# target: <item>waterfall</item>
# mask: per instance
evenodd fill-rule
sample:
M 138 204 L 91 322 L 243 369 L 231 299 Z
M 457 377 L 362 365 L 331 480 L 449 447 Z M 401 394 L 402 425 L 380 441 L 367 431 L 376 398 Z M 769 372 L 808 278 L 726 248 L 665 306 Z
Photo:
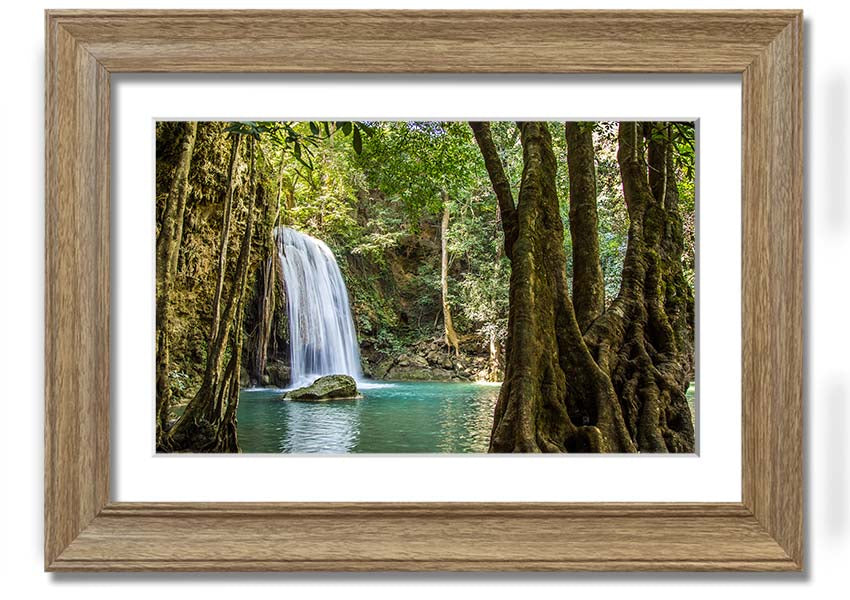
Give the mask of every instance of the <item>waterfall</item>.
M 348 294 L 334 255 L 324 242 L 286 227 L 276 229 L 278 251 L 285 285 L 290 339 L 291 374 L 292 386 L 306 386 L 321 375 L 346 374 L 361 380 L 361 371 L 359 347 L 349 304 Z

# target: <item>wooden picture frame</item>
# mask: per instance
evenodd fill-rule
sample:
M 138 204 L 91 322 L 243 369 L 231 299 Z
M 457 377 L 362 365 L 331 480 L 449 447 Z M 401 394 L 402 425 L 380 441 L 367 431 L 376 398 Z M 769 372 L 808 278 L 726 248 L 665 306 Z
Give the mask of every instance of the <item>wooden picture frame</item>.
M 45 568 L 50 571 L 339 570 L 801 570 L 803 565 L 802 375 L 802 168 L 802 15 L 801 11 L 605 12 L 220 11 L 54 11 L 46 15 L 46 199 Z M 537 503 L 313 504 L 115 503 L 109 498 L 110 348 L 110 74 L 118 72 L 345 72 L 616 73 L 620 72 L 739 73 L 743 78 L 742 503 L 541 504 Z

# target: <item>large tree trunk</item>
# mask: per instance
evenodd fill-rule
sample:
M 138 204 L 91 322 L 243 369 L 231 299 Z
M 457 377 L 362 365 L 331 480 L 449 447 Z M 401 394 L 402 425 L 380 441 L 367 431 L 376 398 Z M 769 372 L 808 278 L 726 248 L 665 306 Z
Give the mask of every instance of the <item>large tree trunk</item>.
M 545 123 L 520 123 L 524 165 L 516 216 L 516 238 L 511 245 L 510 302 L 505 377 L 495 411 L 490 451 L 500 452 L 633 451 L 634 447 L 625 428 L 613 388 L 606 374 L 597 367 L 583 342 L 567 287 L 563 232 L 555 181 L 556 165 L 550 134 Z M 487 165 L 492 180 L 500 181 L 504 176 L 501 162 Z M 475 133 L 483 153 L 492 153 L 491 138 Z
M 156 438 L 160 438 L 168 417 L 171 401 L 170 375 L 170 340 L 173 308 L 171 297 L 177 270 L 177 262 L 182 236 L 183 222 L 188 192 L 188 177 L 197 134 L 197 122 L 182 123 L 182 139 L 180 145 L 180 156 L 166 201 L 157 242 L 156 269 L 156 334 L 157 342 L 156 387 Z
M 497 452 L 576 452 L 693 451 L 693 428 L 684 398 L 682 360 L 659 293 L 661 280 L 666 276 L 659 264 L 658 249 L 669 219 L 650 191 L 642 139 L 637 133 L 639 125 L 624 123 L 620 134 L 620 163 L 631 222 L 620 295 L 583 336 L 567 289 L 563 232 L 555 183 L 556 163 L 546 123 L 520 123 L 524 165 L 518 204 L 515 208 L 507 181 L 487 127 L 483 124 L 472 125 L 498 199 L 504 225 L 513 212 L 515 228 L 504 230 L 512 268 L 505 378 L 495 410 L 490 450 Z
M 168 432 L 158 450 L 164 451 L 217 452 L 238 452 L 238 443 L 236 433 L 236 409 L 238 404 L 239 382 L 243 337 L 244 309 L 258 192 L 255 169 L 255 141 L 250 139 L 250 181 L 249 197 L 246 201 L 247 216 L 238 257 L 235 276 L 227 292 L 220 319 L 220 326 L 210 340 L 206 368 L 200 389 L 187 406 L 183 414 Z M 229 360 L 225 363 L 228 346 L 230 350 Z
M 658 123 L 645 128 L 650 140 L 648 150 L 649 172 L 649 182 L 654 195 L 662 205 L 665 217 L 664 228 L 661 237 L 659 254 L 664 274 L 661 293 L 664 309 L 674 333 L 677 353 L 683 373 L 682 379 L 685 390 L 694 378 L 694 346 L 695 306 L 693 292 L 685 277 L 682 260 L 685 245 L 683 219 L 679 209 L 679 196 L 671 138 L 673 131 L 670 123 Z
M 648 173 L 653 171 L 647 163 L 644 141 L 644 129 L 653 126 L 624 121 L 620 124 L 618 158 L 630 225 L 620 293 L 603 316 L 595 321 L 584 337 L 600 366 L 608 372 L 616 389 L 630 435 L 641 452 L 693 452 L 695 443 L 693 423 L 685 395 L 692 369 L 692 352 L 679 346 L 670 318 L 692 294 L 682 289 L 677 298 L 665 303 L 665 287 L 675 279 L 676 271 L 681 275 L 681 227 L 679 231 L 679 255 L 674 259 L 664 256 L 672 247 L 678 213 L 675 178 L 668 139 L 658 142 L 667 148 L 655 148 L 656 153 L 661 152 L 659 179 L 655 181 L 658 198 L 650 186 Z
M 442 308 L 444 324 L 444 337 L 446 345 L 450 348 L 454 350 L 456 355 L 459 355 L 459 338 L 454 328 L 448 296 L 448 248 L 447 244 L 449 220 L 450 215 L 449 208 L 449 198 L 447 193 L 443 190 L 442 195 L 443 209 L 441 225 L 441 292 Z
M 589 325 L 604 312 L 605 291 L 599 254 L 596 179 L 593 142 L 592 123 L 566 122 L 565 129 L 568 149 L 567 158 L 569 178 L 569 218 L 573 257 L 573 278 L 572 291 L 577 321 L 581 330 L 586 331 Z

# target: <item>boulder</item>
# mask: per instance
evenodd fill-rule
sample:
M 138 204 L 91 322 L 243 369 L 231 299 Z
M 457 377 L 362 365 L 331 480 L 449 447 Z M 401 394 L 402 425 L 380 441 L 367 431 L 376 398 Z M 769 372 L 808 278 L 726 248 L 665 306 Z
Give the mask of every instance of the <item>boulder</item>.
M 428 368 L 422 368 L 398 364 L 391 367 L 387 372 L 384 378 L 390 380 L 428 381 L 433 379 L 432 369 Z
M 386 379 L 390 380 L 413 381 L 449 381 L 456 375 L 453 372 L 437 367 L 422 368 L 409 366 L 403 367 L 398 365 L 391 368 L 387 374 Z
M 392 367 L 394 363 L 394 359 L 390 358 L 386 358 L 377 364 L 372 371 L 372 377 L 376 379 L 383 379 L 387 378 L 388 373 Z
M 318 402 L 357 399 L 361 397 L 357 389 L 355 380 L 347 375 L 331 375 L 318 378 L 310 385 L 289 391 L 282 395 L 281 399 L 293 401 Z
M 282 362 L 278 361 L 269 361 L 266 367 L 265 374 L 263 381 L 264 385 L 270 385 L 282 388 L 289 385 L 291 377 L 291 368 Z
M 374 374 L 372 369 L 372 365 L 366 360 L 361 360 L 361 369 L 362 373 L 365 378 L 370 379 L 374 378 Z
M 425 357 L 418 355 L 414 355 L 408 358 L 411 366 L 421 368 L 428 368 L 429 364 L 427 359 Z
M 452 380 L 455 375 L 452 371 L 438 368 L 432 370 L 432 379 L 436 381 L 448 381 Z

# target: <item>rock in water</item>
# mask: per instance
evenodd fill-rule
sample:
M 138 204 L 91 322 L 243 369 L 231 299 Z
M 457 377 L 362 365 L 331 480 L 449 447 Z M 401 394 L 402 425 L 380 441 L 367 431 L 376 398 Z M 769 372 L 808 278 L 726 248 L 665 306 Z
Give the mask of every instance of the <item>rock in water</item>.
M 280 399 L 294 401 L 317 402 L 339 400 L 349 400 L 361 398 L 354 379 L 347 375 L 329 375 L 318 378 L 310 385 L 292 390 L 282 395 Z

